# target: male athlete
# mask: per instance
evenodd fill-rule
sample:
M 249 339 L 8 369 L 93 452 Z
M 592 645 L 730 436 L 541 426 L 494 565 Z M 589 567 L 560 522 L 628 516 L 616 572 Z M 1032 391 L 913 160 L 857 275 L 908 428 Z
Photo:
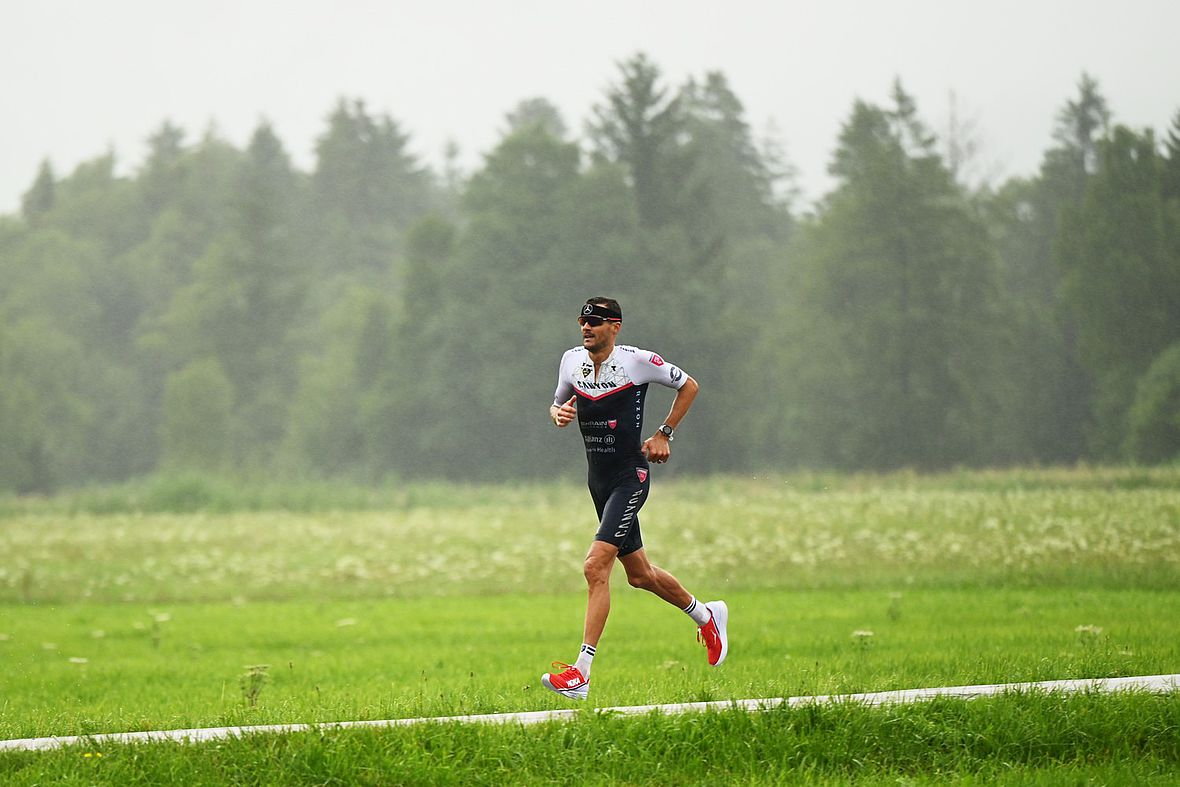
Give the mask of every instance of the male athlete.
M 582 648 L 573 665 L 554 661 L 556 672 L 542 675 L 544 687 L 572 699 L 584 700 L 588 695 L 591 664 L 610 609 L 609 579 L 616 559 L 624 565 L 630 585 L 647 590 L 684 611 L 698 626 L 698 640 L 706 645 L 710 666 L 720 665 L 727 656 L 727 606 L 722 600 L 701 604 L 671 574 L 649 562 L 642 544 L 638 514 L 649 492 L 649 463 L 667 463 L 674 431 L 688 411 L 700 387 L 693 378 L 655 353 L 614 343 L 622 325 L 622 310 L 616 299 L 591 297 L 581 308 L 578 319 L 583 342 L 563 355 L 550 417 L 559 428 L 577 420 L 584 441 L 589 466 L 588 485 L 601 523 L 583 566 L 589 590 Z M 642 441 L 644 402 L 648 386 L 653 381 L 677 391 L 668 417 L 652 436 Z

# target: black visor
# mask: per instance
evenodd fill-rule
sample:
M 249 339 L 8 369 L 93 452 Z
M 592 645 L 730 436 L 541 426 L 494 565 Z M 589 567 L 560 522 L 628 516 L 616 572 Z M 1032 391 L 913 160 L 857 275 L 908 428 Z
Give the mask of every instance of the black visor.
M 596 317 L 603 320 L 610 321 L 621 321 L 622 317 L 621 312 L 602 305 L 588 303 L 581 307 L 579 319 L 587 317 Z

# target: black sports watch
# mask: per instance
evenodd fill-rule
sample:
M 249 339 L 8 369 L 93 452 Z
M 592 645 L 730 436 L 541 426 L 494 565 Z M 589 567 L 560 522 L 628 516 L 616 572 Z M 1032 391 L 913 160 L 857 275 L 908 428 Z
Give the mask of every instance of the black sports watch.
M 673 441 L 674 428 L 665 423 L 661 425 L 658 429 L 660 433 L 664 434 L 668 441 Z

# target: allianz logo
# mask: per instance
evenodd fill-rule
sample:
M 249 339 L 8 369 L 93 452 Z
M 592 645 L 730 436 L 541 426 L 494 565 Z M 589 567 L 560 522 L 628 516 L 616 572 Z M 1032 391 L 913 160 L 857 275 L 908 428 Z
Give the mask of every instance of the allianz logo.
M 588 435 L 584 436 L 584 442 L 588 444 L 594 444 L 613 445 L 616 440 L 615 436 L 612 434 L 606 434 L 608 435 L 600 436 Z

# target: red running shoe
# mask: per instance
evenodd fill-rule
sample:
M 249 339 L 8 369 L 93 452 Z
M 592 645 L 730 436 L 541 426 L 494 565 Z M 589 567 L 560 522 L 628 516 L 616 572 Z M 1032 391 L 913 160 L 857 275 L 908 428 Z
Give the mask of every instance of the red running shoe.
M 711 613 L 711 619 L 705 626 L 699 627 L 697 639 L 707 647 L 708 661 L 711 666 L 718 666 L 726 660 L 728 649 L 727 629 L 728 617 L 728 608 L 724 601 L 714 601 L 706 603 L 706 607 Z
M 545 687 L 570 699 L 585 700 L 588 695 L 588 681 L 577 668 L 571 665 L 556 661 L 552 663 L 552 668 L 565 670 L 557 674 L 549 673 L 542 674 L 541 681 Z

